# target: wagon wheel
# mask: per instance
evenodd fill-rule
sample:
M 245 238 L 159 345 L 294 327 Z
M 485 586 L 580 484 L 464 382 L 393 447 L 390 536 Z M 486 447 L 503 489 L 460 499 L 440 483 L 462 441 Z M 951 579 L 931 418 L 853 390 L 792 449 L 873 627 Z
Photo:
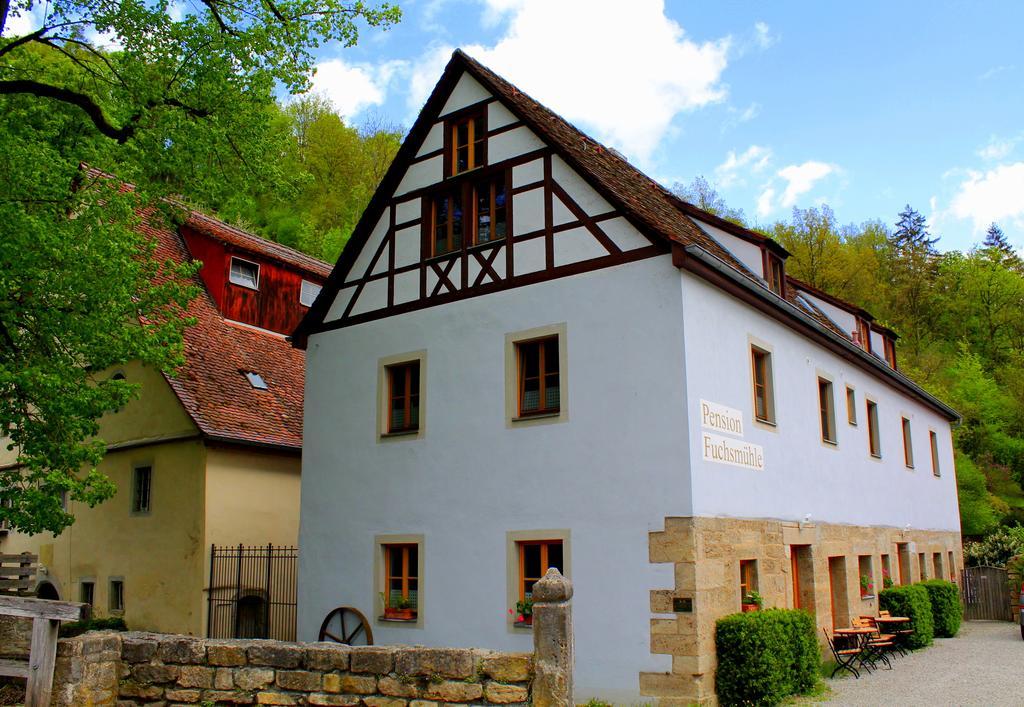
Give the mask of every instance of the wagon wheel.
M 334 609 L 328 613 L 321 625 L 318 641 L 331 641 L 348 645 L 373 645 L 373 636 L 371 626 L 362 612 L 353 607 L 342 606 Z

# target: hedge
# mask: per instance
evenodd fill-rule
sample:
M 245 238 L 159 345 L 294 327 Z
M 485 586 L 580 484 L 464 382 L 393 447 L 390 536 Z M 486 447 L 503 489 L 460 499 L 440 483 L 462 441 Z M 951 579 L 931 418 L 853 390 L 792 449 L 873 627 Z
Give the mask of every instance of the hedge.
M 109 618 L 97 618 L 84 621 L 70 622 L 62 623 L 59 629 L 59 637 L 64 638 L 74 637 L 92 630 L 100 631 L 104 630 L 121 631 L 126 631 L 127 627 L 124 620 L 119 617 L 111 617 Z
M 910 618 L 909 624 L 900 625 L 901 630 L 904 626 L 915 631 L 907 637 L 906 645 L 913 649 L 925 647 L 932 644 L 933 640 L 934 628 L 931 604 L 927 589 L 919 583 L 912 585 L 902 585 L 883 590 L 879 596 L 879 607 L 888 611 L 895 616 L 904 616 Z
M 948 581 L 936 579 L 919 582 L 927 590 L 933 616 L 934 632 L 935 637 L 954 637 L 958 632 L 963 616 L 963 609 L 960 599 L 957 585 Z
M 817 683 L 821 660 L 814 619 L 810 613 L 800 610 L 770 609 L 762 611 L 733 614 L 718 620 L 716 624 L 716 647 L 718 662 L 715 687 L 721 705 L 776 705 L 789 695 L 809 692 Z

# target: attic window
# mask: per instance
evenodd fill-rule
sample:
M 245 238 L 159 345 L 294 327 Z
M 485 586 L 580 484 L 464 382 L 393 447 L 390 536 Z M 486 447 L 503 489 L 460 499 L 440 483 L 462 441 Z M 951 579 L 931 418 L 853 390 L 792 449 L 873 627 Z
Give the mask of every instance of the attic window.
M 765 257 L 765 278 L 768 284 L 770 290 L 780 296 L 784 296 L 784 265 L 782 259 L 775 255 L 766 252 Z
M 322 289 L 322 286 L 316 283 L 303 279 L 301 283 L 300 298 L 300 305 L 310 308 Z
M 249 288 L 254 290 L 258 289 L 259 273 L 259 264 L 237 258 L 232 256 L 231 261 L 229 279 L 231 283 Z
M 447 131 L 446 159 L 447 175 L 452 176 L 482 166 L 486 163 L 486 147 L 487 133 L 486 108 L 449 120 L 446 125 Z
M 260 390 L 267 390 L 268 386 L 266 382 L 260 374 L 249 371 L 245 371 L 244 374 L 253 388 Z

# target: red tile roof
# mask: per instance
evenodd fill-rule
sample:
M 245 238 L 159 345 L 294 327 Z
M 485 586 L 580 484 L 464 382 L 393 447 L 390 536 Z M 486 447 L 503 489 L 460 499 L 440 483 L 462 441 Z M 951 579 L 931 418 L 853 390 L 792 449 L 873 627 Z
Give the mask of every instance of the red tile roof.
M 205 437 L 215 440 L 297 450 L 301 450 L 305 352 L 292 347 L 285 336 L 223 319 L 198 274 L 192 278 L 202 292 L 189 304 L 188 315 L 196 318 L 196 324 L 186 329 L 184 335 L 185 364 L 175 376 L 165 376 L 183 406 Z M 179 233 L 147 219 L 139 229 L 157 241 L 157 258 L 185 262 L 190 260 L 189 251 Z M 248 243 L 258 241 L 264 255 L 274 251 L 273 244 L 204 216 L 209 228 L 243 235 Z M 267 383 L 267 390 L 254 389 L 244 374 L 247 370 L 259 374 Z M 326 264 L 314 260 L 319 272 L 329 268 Z

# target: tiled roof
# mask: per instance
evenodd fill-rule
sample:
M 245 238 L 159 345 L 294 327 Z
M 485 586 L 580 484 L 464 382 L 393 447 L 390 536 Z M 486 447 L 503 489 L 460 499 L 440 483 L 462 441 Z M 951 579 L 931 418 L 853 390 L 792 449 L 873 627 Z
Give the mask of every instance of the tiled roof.
M 204 435 L 215 440 L 301 450 L 305 352 L 292 347 L 284 336 L 224 319 L 203 284 L 201 277 L 197 274 L 192 279 L 201 291 L 188 307 L 188 315 L 196 318 L 196 324 L 184 331 L 184 365 L 175 376 L 165 376 L 187 412 Z M 157 241 L 157 258 L 183 262 L 190 260 L 189 252 L 180 234 L 148 218 L 139 229 Z M 258 373 L 267 383 L 267 390 L 254 389 L 244 374 L 248 371 Z M 315 261 L 319 270 L 327 268 L 326 264 Z M 250 239 L 263 240 L 250 234 L 244 234 Z M 207 222 L 220 223 L 206 217 Z

